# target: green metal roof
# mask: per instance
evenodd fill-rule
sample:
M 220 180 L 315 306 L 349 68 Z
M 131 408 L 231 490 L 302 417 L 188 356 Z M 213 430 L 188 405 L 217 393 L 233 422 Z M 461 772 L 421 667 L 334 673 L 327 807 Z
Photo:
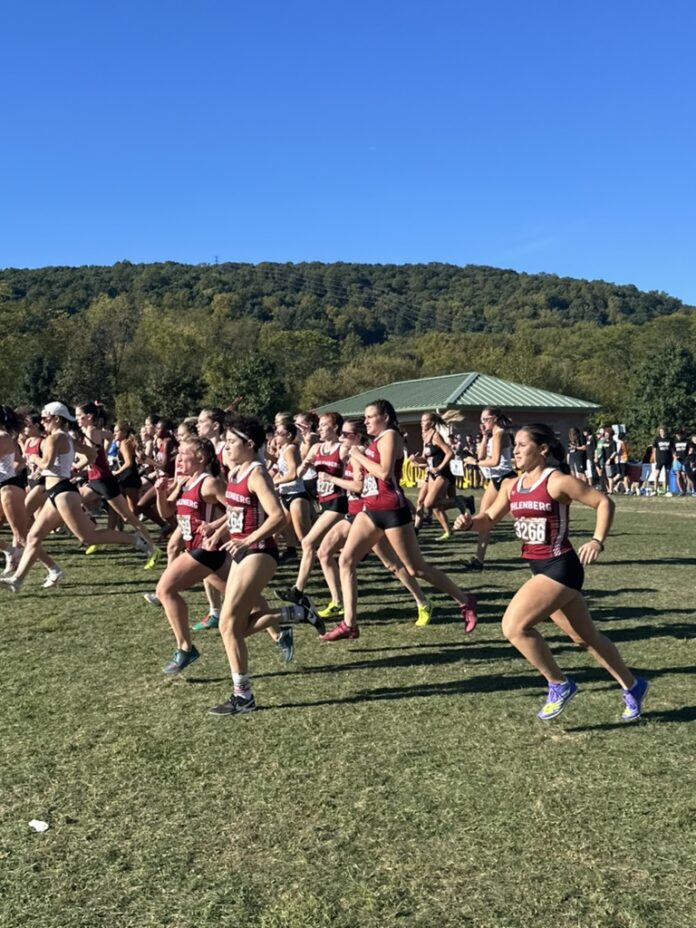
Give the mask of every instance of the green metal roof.
M 588 401 L 516 383 L 476 372 L 460 373 L 391 383 L 317 408 L 318 413 L 334 409 L 344 415 L 360 415 L 371 401 L 380 398 L 388 399 L 399 413 L 438 409 L 443 411 L 449 408 L 467 408 L 478 409 L 488 406 L 497 406 L 507 410 L 537 408 L 592 411 L 600 409 L 599 405 Z

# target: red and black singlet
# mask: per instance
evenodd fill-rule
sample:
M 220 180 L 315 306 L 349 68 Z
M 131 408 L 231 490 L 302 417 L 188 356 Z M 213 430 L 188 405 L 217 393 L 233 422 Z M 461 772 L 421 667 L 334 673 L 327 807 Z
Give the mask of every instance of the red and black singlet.
M 237 540 L 242 541 L 259 528 L 266 519 L 266 515 L 256 495 L 249 487 L 249 478 L 255 469 L 264 466 L 258 461 L 252 461 L 242 474 L 242 468 L 238 468 L 234 473 L 229 475 L 225 496 L 227 507 L 227 521 L 230 540 Z M 263 552 L 277 551 L 277 546 L 275 540 L 272 536 L 260 540 L 249 546 L 251 550 Z
M 224 455 L 226 444 L 224 440 L 216 448 L 216 455 L 220 468 L 220 474 L 223 479 L 227 480 L 229 472 L 229 469 L 224 459 Z
M 406 506 L 405 496 L 399 484 L 403 465 L 403 457 L 399 456 L 395 462 L 394 471 L 384 480 L 366 471 L 363 484 L 362 496 L 365 510 L 397 510 Z M 366 456 L 376 463 L 381 463 L 379 447 L 379 442 L 384 435 L 393 430 L 386 430 L 370 443 L 365 452 Z
M 87 439 L 97 449 L 97 455 L 95 461 L 88 465 L 88 471 L 87 473 L 88 481 L 102 480 L 114 477 L 108 462 L 106 451 L 102 444 L 95 442 L 91 439 Z
M 176 514 L 177 522 L 181 531 L 186 550 L 190 550 L 203 547 L 204 537 L 201 533 L 201 526 L 205 523 L 210 522 L 213 516 L 214 504 L 205 501 L 202 496 L 202 487 L 205 480 L 211 474 L 203 473 L 186 485 L 176 502 Z
M 346 491 L 342 488 L 335 486 L 332 481 L 325 478 L 329 477 L 340 477 L 344 475 L 344 465 L 340 455 L 340 443 L 336 443 L 333 450 L 326 451 L 326 447 L 331 448 L 331 444 L 322 443 L 314 457 L 313 466 L 317 473 L 317 502 L 322 505 L 346 495 Z
M 347 491 L 348 505 L 348 514 L 353 516 L 360 512 L 364 509 L 364 502 L 360 493 L 356 493 L 352 491 Z M 354 465 L 350 458 L 345 462 L 343 476 L 345 480 L 352 481 L 358 477 L 361 473 L 361 469 L 358 465 Z
M 568 537 L 569 519 L 569 506 L 552 498 L 548 491 L 548 481 L 551 474 L 555 472 L 555 468 L 547 468 L 533 485 L 527 488 L 523 487 L 524 475 L 519 476 L 509 494 L 510 511 L 515 521 L 515 533 L 522 542 L 522 557 L 531 560 L 542 560 L 554 558 L 567 553 L 573 549 Z

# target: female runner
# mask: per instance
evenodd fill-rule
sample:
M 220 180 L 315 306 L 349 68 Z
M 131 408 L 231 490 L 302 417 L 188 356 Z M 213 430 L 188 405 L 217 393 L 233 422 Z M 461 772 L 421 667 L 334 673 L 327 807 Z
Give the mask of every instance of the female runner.
M 54 529 L 63 524 L 81 542 L 87 545 L 105 544 L 133 545 L 142 553 L 147 553 L 150 547 L 144 536 L 138 531 L 131 535 L 115 530 L 97 529 L 82 507 L 79 492 L 70 479 L 75 457 L 75 444 L 67 428 L 75 420 L 65 405 L 59 402 L 53 402 L 44 407 L 41 416 L 47 437 L 42 447 L 41 457 L 31 456 L 29 462 L 37 465 L 46 480 L 47 501 L 39 511 L 27 538 L 27 543 L 15 575 L 0 580 L 3 586 L 13 592 L 19 592 L 33 563 L 42 553 L 41 542 Z M 86 444 L 77 449 L 89 458 L 95 455 Z
M 321 632 L 324 624 L 312 610 L 296 604 L 272 613 L 262 594 L 278 567 L 278 551 L 273 535 L 287 520 L 276 494 L 270 475 L 258 458 L 258 451 L 266 440 L 263 425 L 255 418 L 235 415 L 229 419 L 226 436 L 228 461 L 236 468 L 230 476 L 226 493 L 229 539 L 221 548 L 230 552 L 232 559 L 220 619 L 220 630 L 233 678 L 233 691 L 229 699 L 209 710 L 212 715 L 223 716 L 249 713 L 256 708 L 249 673 L 246 637 L 265 628 L 278 626 L 280 617 L 307 621 Z
M 214 446 L 206 438 L 192 437 L 183 441 L 179 447 L 177 467 L 179 471 L 174 492 L 170 492 L 173 481 L 165 477 L 160 478 L 155 485 L 158 507 L 164 519 L 169 519 L 175 515 L 184 545 L 184 552 L 171 560 L 159 580 L 155 596 L 164 609 L 176 640 L 176 649 L 172 658 L 163 668 L 163 673 L 171 675 L 178 674 L 199 657 L 198 649 L 192 644 L 187 604 L 180 594 L 206 579 L 223 592 L 229 568 L 229 556 L 223 551 L 210 549 L 206 546 L 207 526 L 215 521 L 219 498 L 224 496 L 224 482 L 219 476 L 220 471 Z
M 225 413 L 221 408 L 210 407 L 201 410 L 197 418 L 197 429 L 199 435 L 210 440 L 214 447 L 219 464 L 222 477 L 226 480 L 228 475 L 228 469 L 225 462 L 225 442 L 224 433 Z M 208 602 L 208 609 L 205 615 L 193 627 L 194 631 L 204 631 L 218 628 L 222 596 L 220 590 L 211 583 L 204 581 L 205 596 Z
M 584 577 L 583 566 L 593 563 L 604 549 L 604 543 L 613 519 L 614 503 L 603 494 L 568 473 L 564 448 L 547 425 L 534 424 L 522 428 L 516 434 L 514 454 L 521 477 L 505 481 L 497 498 L 487 511 L 472 517 L 467 512 L 457 518 L 454 528 L 487 532 L 510 511 L 515 521 L 515 532 L 522 541 L 522 557 L 528 561 L 533 575 L 513 597 L 502 619 L 503 635 L 548 681 L 548 698 L 536 717 L 543 721 L 552 719 L 561 713 L 578 689 L 575 681 L 563 674 L 545 641 L 534 626 L 548 617 L 568 636 L 592 655 L 621 685 L 625 706 L 620 720 L 629 722 L 639 718 L 649 682 L 635 676 L 624 663 L 615 645 L 595 627 L 581 591 Z M 568 539 L 568 509 L 573 500 L 595 509 L 597 513 L 594 537 L 576 553 Z
M 300 454 L 296 444 L 297 430 L 294 425 L 287 423 L 276 428 L 277 461 L 274 470 L 273 481 L 283 507 L 288 514 L 295 534 L 300 543 L 310 530 L 312 523 L 312 509 L 309 494 L 298 472 L 301 462 Z
M 8 582 L 17 571 L 28 540 L 29 517 L 26 508 L 25 486 L 27 481 L 18 473 L 18 469 L 24 469 L 25 460 L 22 456 L 17 438 L 25 424 L 10 406 L 0 405 L 0 514 L 6 518 L 13 535 L 13 546 L 6 554 L 6 562 L 5 574 Z M 53 587 L 63 579 L 65 575 L 52 558 L 39 546 L 35 554 L 48 569 L 48 575 L 43 585 L 46 588 Z
M 84 499 L 104 499 L 123 522 L 127 523 L 144 537 L 148 545 L 148 558 L 144 569 L 149 570 L 155 567 L 161 555 L 161 551 L 155 545 L 147 530 L 132 510 L 123 494 L 119 480 L 113 474 L 108 464 L 106 453 L 107 436 L 98 423 L 103 415 L 103 408 L 92 402 L 86 402 L 76 407 L 76 420 L 85 440 L 96 451 L 96 457 L 88 464 L 87 483 L 80 492 Z M 98 545 L 90 545 L 84 553 L 89 556 L 99 550 Z
M 347 459 L 342 477 L 334 477 L 332 482 L 346 490 L 348 503 L 348 513 L 328 531 L 319 548 L 318 555 L 331 597 L 329 604 L 317 614 L 322 618 L 342 617 L 344 613 L 337 557 L 344 546 L 355 517 L 365 506 L 361 497 L 364 474 L 359 465 L 353 463 L 349 456 L 349 449 L 354 446 L 360 448 L 366 441 L 363 421 L 356 419 L 345 421 L 340 435 L 341 441 L 346 450 Z M 397 556 L 386 537 L 381 537 L 372 549 L 384 566 L 407 590 L 414 598 L 418 609 L 417 626 L 422 627 L 430 623 L 434 611 L 432 604 L 427 600 L 415 578 L 411 576 Z
M 142 483 L 136 459 L 137 451 L 137 444 L 134 431 L 126 420 L 118 420 L 114 427 L 114 438 L 118 464 L 112 472 L 118 481 L 122 493 L 127 501 L 132 513 L 136 515 L 137 502 L 141 491 Z
M 320 436 L 318 432 L 318 418 L 315 413 L 298 413 L 294 418 L 294 424 L 298 433 L 300 457 L 302 461 L 306 460 L 312 447 L 320 441 Z M 317 498 L 317 471 L 310 463 L 305 470 L 303 476 L 304 487 L 313 503 Z
M 512 463 L 512 439 L 510 434 L 511 420 L 498 408 L 488 407 L 483 410 L 480 421 L 482 433 L 482 439 L 477 450 L 478 464 L 482 475 L 489 481 L 481 500 L 479 511 L 483 513 L 491 506 L 497 497 L 503 480 L 516 475 Z M 476 555 L 463 565 L 465 571 L 482 571 L 491 533 L 479 533 Z
M 278 591 L 278 595 L 283 599 L 309 606 L 310 602 L 303 592 L 313 566 L 316 550 L 321 540 L 334 525 L 342 520 L 348 511 L 348 501 L 346 491 L 340 484 L 348 454 L 348 448 L 338 438 L 344 419 L 337 412 L 327 412 L 320 417 L 318 427 L 320 441 L 312 445 L 297 471 L 300 477 L 309 470 L 317 475 L 316 482 L 317 499 L 320 507 L 320 515 L 302 540 L 302 556 L 295 585 L 290 590 Z
M 466 506 L 462 497 L 453 497 L 454 477 L 450 470 L 450 462 L 454 456 L 454 451 L 438 431 L 438 427 L 445 424 L 443 419 L 435 413 L 424 413 L 421 418 L 421 426 L 423 445 L 422 455 L 412 455 L 414 461 L 426 465 L 426 477 L 418 497 L 414 522 L 416 532 L 420 531 L 424 510 L 431 510 L 444 532 L 435 540 L 444 541 L 451 537 L 451 529 L 446 514 L 446 509 L 456 507 L 462 512 Z
M 45 485 L 45 478 L 41 476 L 35 465 L 28 465 L 29 470 L 28 477 L 28 484 L 25 501 L 26 510 L 29 523 L 33 520 L 34 515 L 41 507 L 46 500 Z M 37 414 L 29 414 L 25 420 L 25 427 L 23 433 L 24 440 L 22 450 L 24 458 L 28 461 L 29 457 L 40 457 L 44 436 L 41 426 L 41 417 Z
M 467 633 L 474 630 L 477 620 L 475 597 L 465 593 L 451 581 L 447 575 L 424 560 L 419 548 L 409 509 L 399 483 L 403 461 L 403 440 L 399 431 L 395 410 L 389 401 L 381 399 L 367 406 L 365 413 L 366 430 L 372 440 L 364 454 L 355 447 L 350 448 L 350 459 L 366 472 L 362 494 L 364 509 L 356 515 L 339 561 L 344 610 L 344 619 L 322 638 L 327 641 L 359 638 L 359 630 L 356 618 L 357 594 L 357 565 L 382 537 L 386 537 L 411 575 L 424 579 L 436 588 L 450 596 L 458 603 Z

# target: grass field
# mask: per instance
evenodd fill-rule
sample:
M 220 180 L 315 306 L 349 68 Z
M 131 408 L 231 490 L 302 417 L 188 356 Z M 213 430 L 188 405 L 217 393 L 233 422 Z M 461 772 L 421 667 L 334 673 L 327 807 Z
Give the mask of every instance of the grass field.
M 231 691 L 226 661 L 216 632 L 200 635 L 201 658 L 184 679 L 164 680 L 159 669 L 173 649 L 164 615 L 141 600 L 153 582 L 136 555 L 115 550 L 87 559 L 69 539 L 50 542 L 71 579 L 61 590 L 42 592 L 38 567 L 19 596 L 3 593 L 0 602 L 3 726 L 0 777 L 0 925 L 57 928 L 115 926 L 308 928 L 410 926 L 604 928 L 693 928 L 695 915 L 696 500 L 618 499 L 616 524 L 600 563 L 588 570 L 586 588 L 594 616 L 632 665 L 652 681 L 644 721 L 620 727 L 621 691 L 588 657 L 544 625 L 565 668 L 574 674 L 582 691 L 563 717 L 546 725 L 534 719 L 545 692 L 540 680 L 501 637 L 499 623 L 505 604 L 526 576 L 509 522 L 498 527 L 488 569 L 469 583 L 480 599 L 483 621 L 468 639 L 454 610 L 440 595 L 433 625 L 416 630 L 412 602 L 369 560 L 361 572 L 361 639 L 326 645 L 305 625 L 296 630 L 296 663 L 284 666 L 266 635 L 251 640 L 255 695 L 263 711 L 243 719 L 207 717 L 205 710 Z M 422 535 L 425 553 L 465 584 L 457 565 L 472 552 L 473 535 L 440 546 L 430 528 Z M 591 513 L 574 508 L 574 541 L 590 537 Z M 27 824 L 34 817 L 50 822 L 47 833 L 33 834 Z M 203 612 L 203 595 L 189 594 L 194 617 Z M 324 591 L 316 579 L 310 590 L 323 602 Z

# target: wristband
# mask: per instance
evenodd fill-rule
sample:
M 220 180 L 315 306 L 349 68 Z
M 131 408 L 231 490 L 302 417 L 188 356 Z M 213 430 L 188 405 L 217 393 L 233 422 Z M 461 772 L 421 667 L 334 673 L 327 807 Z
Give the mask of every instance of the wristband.
M 594 537 L 591 540 L 598 544 L 600 548 L 601 551 L 604 551 L 604 543 L 600 540 Z

